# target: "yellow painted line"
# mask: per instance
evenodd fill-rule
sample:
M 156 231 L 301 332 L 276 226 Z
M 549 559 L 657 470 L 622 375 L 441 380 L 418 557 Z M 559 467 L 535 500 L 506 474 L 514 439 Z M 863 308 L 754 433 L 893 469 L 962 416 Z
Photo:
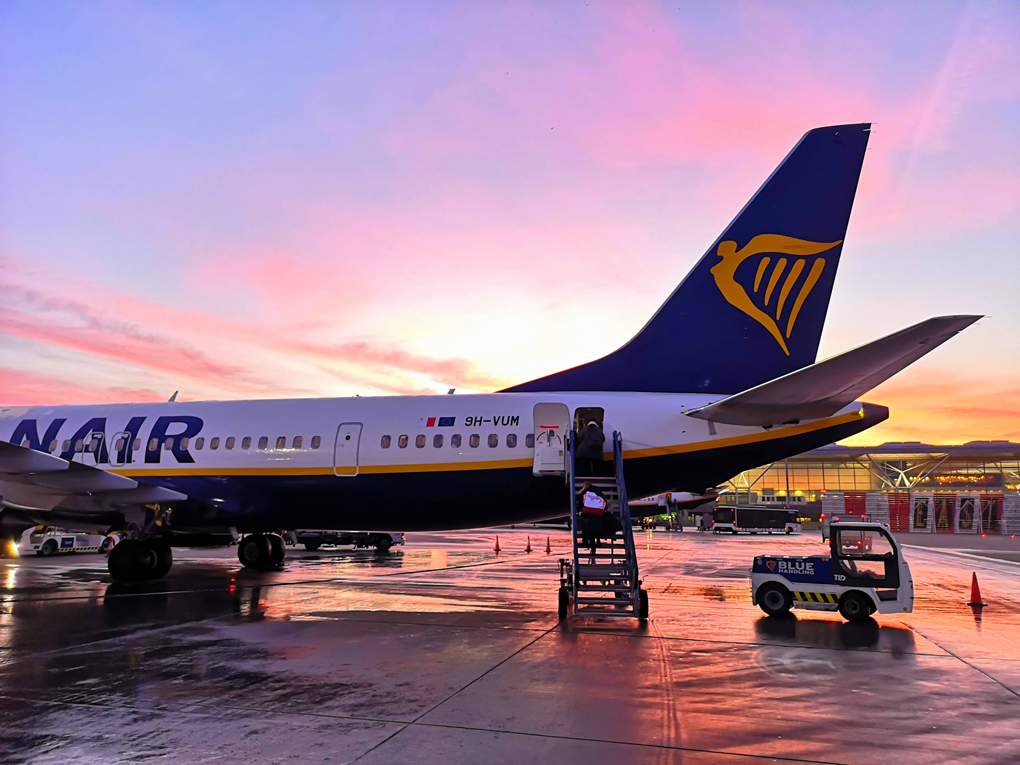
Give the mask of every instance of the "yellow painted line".
M 731 437 L 669 446 L 627 450 L 623 454 L 624 460 L 696 452 L 785 438 L 857 421 L 865 416 L 861 411 L 802 425 Z M 211 468 L 177 466 L 173 467 L 127 468 L 108 471 L 116 474 L 131 477 L 232 476 L 327 476 L 336 474 L 333 466 L 319 467 L 233 467 Z M 379 465 L 363 465 L 358 468 L 358 474 L 384 474 L 488 470 L 529 467 L 534 463 L 532 458 L 505 460 Z M 354 469 L 350 468 L 351 472 L 340 475 L 354 475 Z
M 701 451 L 783 438 L 803 434 L 860 420 L 864 417 L 863 408 L 857 412 L 850 413 L 836 417 L 781 429 L 724 438 L 678 445 L 630 450 L 625 450 L 623 454 L 625 459 L 669 455 L 697 451 Z

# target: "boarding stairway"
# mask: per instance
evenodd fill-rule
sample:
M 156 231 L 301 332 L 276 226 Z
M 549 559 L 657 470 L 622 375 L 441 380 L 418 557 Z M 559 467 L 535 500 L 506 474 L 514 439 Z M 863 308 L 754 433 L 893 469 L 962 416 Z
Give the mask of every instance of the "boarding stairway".
M 647 593 L 641 588 L 632 525 L 623 473 L 622 438 L 619 432 L 613 432 L 614 471 L 612 476 L 594 476 L 576 475 L 575 452 L 576 432 L 569 435 L 566 455 L 568 484 L 570 491 L 572 542 L 572 560 L 561 559 L 560 616 L 579 615 L 586 616 L 648 618 Z M 606 500 L 605 513 L 618 518 L 621 529 L 610 536 L 603 537 L 593 549 L 583 543 L 582 514 L 579 509 L 578 493 L 586 483 L 600 491 Z

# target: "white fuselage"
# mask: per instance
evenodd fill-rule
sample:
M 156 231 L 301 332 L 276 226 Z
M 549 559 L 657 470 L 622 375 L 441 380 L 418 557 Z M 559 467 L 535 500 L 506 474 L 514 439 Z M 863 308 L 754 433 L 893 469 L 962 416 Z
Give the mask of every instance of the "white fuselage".
M 294 502 L 356 504 L 359 514 L 414 501 L 415 492 L 446 493 L 451 502 L 476 502 L 477 525 L 485 525 L 486 474 L 509 470 L 515 478 L 509 484 L 505 475 L 490 488 L 505 497 L 521 489 L 517 502 L 527 502 L 530 488 L 556 479 L 533 475 L 534 447 L 531 437 L 549 427 L 561 434 L 569 430 L 577 408 L 602 408 L 609 460 L 613 431 L 621 432 L 629 482 L 631 465 L 660 458 L 702 457 L 731 448 L 776 445 L 778 454 L 792 453 L 789 439 L 803 435 L 826 444 L 831 428 L 864 422 L 864 407 L 856 403 L 825 419 L 769 429 L 713 424 L 684 415 L 720 397 L 711 395 L 640 393 L 502 393 L 471 395 L 162 403 L 0 409 L 0 440 L 28 446 L 129 477 L 181 491 L 196 501 L 231 508 L 234 515 L 266 515 L 269 496 L 281 489 L 280 480 L 299 495 Z M 635 471 L 633 498 L 672 489 L 701 488 L 719 479 L 715 470 L 701 486 L 660 460 L 656 469 Z M 0 497 L 21 506 L 56 507 L 63 501 L 58 493 L 0 477 Z M 536 404 L 562 404 L 561 421 L 535 422 Z M 338 528 L 413 529 L 415 523 L 348 522 Z M 522 506 L 516 517 L 551 515 L 546 506 L 530 511 Z M 735 465 L 724 478 L 761 462 Z M 301 499 L 302 482 L 309 493 Z M 257 489 L 249 479 L 263 481 Z M 423 525 L 437 525 L 435 517 Z

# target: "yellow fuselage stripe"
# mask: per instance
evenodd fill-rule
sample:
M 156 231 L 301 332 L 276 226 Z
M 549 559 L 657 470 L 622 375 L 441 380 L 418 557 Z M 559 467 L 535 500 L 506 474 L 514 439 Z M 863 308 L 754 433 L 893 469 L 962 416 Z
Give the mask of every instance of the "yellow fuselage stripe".
M 623 454 L 624 459 L 637 459 L 704 451 L 780 439 L 846 424 L 863 418 L 863 410 L 836 417 L 781 429 L 676 445 L 625 450 Z M 324 476 L 336 474 L 333 467 L 222 467 L 218 468 L 188 467 L 178 465 L 174 467 L 128 468 L 116 469 L 109 472 L 125 476 L 156 476 L 163 477 L 186 476 L 258 476 L 262 475 L 285 476 Z M 360 465 L 356 471 L 360 474 L 381 474 L 487 470 L 527 467 L 533 465 L 533 459 L 522 459 L 458 462 L 378 465 Z M 353 475 L 353 468 L 341 468 L 341 475 Z

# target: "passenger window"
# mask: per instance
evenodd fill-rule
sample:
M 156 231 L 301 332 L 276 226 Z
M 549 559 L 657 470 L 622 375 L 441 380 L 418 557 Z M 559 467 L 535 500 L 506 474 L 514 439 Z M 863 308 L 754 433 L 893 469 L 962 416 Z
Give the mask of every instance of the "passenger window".
M 435 434 L 433 440 L 433 444 L 434 448 L 442 448 L 444 439 L 442 434 Z
M 76 441 L 74 449 L 76 453 L 81 453 L 84 447 L 83 440 L 80 439 Z
M 488 445 L 490 448 L 494 448 L 498 446 L 499 439 L 497 434 L 490 434 L 488 437 Z
M 263 436 L 259 438 L 258 446 L 258 450 L 263 451 L 268 449 L 268 436 Z
M 232 450 L 235 445 L 235 437 L 227 437 L 225 444 L 225 448 L 228 450 Z
M 517 444 L 517 435 L 512 433 L 507 435 L 507 439 L 506 443 L 508 448 L 515 448 Z
M 480 441 L 480 436 L 477 434 L 472 434 L 469 438 L 469 443 L 470 447 L 475 448 L 479 447 Z
M 301 449 L 303 442 L 302 436 L 294 436 L 292 443 L 292 449 Z
M 69 439 L 64 441 L 62 452 L 66 452 L 70 450 L 71 444 L 70 440 Z M 156 447 L 151 447 L 154 448 Z
M 251 446 L 251 441 L 252 441 L 251 437 L 243 437 L 241 447 L 244 450 L 249 450 Z
M 174 447 L 174 437 L 168 437 L 164 442 L 164 450 L 172 450 Z
M 115 443 L 114 447 L 116 452 L 121 452 L 125 448 L 126 442 L 126 438 L 120 437 Z
M 415 442 L 416 448 L 423 448 L 426 444 L 426 436 L 421 434 L 416 436 L 416 440 Z
M 383 435 L 380 442 L 381 448 L 386 449 L 390 448 L 391 444 L 391 435 Z
M 158 450 L 158 445 L 159 443 L 157 438 L 151 438 L 148 444 L 148 451 L 154 451 Z
M 319 449 L 321 444 L 321 437 L 317 435 L 312 437 L 311 442 L 311 449 L 315 450 Z
M 190 439 L 187 437 L 185 437 L 181 439 L 180 444 L 180 448 L 183 449 L 187 449 L 189 445 Z
M 198 437 L 195 441 L 195 450 L 202 450 L 204 446 L 205 441 L 204 437 Z
M 133 451 L 137 451 L 141 449 L 141 439 L 139 438 L 135 438 L 134 440 L 133 447 Z
M 408 445 L 408 435 L 401 435 L 398 439 L 398 448 L 406 448 Z
M 277 438 L 276 445 L 276 450 L 282 450 L 286 448 L 286 437 L 282 436 Z
M 220 437 L 213 437 L 210 441 L 210 450 L 217 450 L 219 446 L 220 442 Z
M 58 445 L 58 441 L 56 440 L 52 440 L 49 445 L 48 452 L 52 453 L 56 450 Z
M 451 436 L 451 446 L 454 448 L 460 448 L 462 442 L 462 438 L 460 434 L 455 434 Z
M 535 438 L 533 433 L 527 433 L 525 439 L 525 447 L 530 449 L 534 448 L 535 442 Z

